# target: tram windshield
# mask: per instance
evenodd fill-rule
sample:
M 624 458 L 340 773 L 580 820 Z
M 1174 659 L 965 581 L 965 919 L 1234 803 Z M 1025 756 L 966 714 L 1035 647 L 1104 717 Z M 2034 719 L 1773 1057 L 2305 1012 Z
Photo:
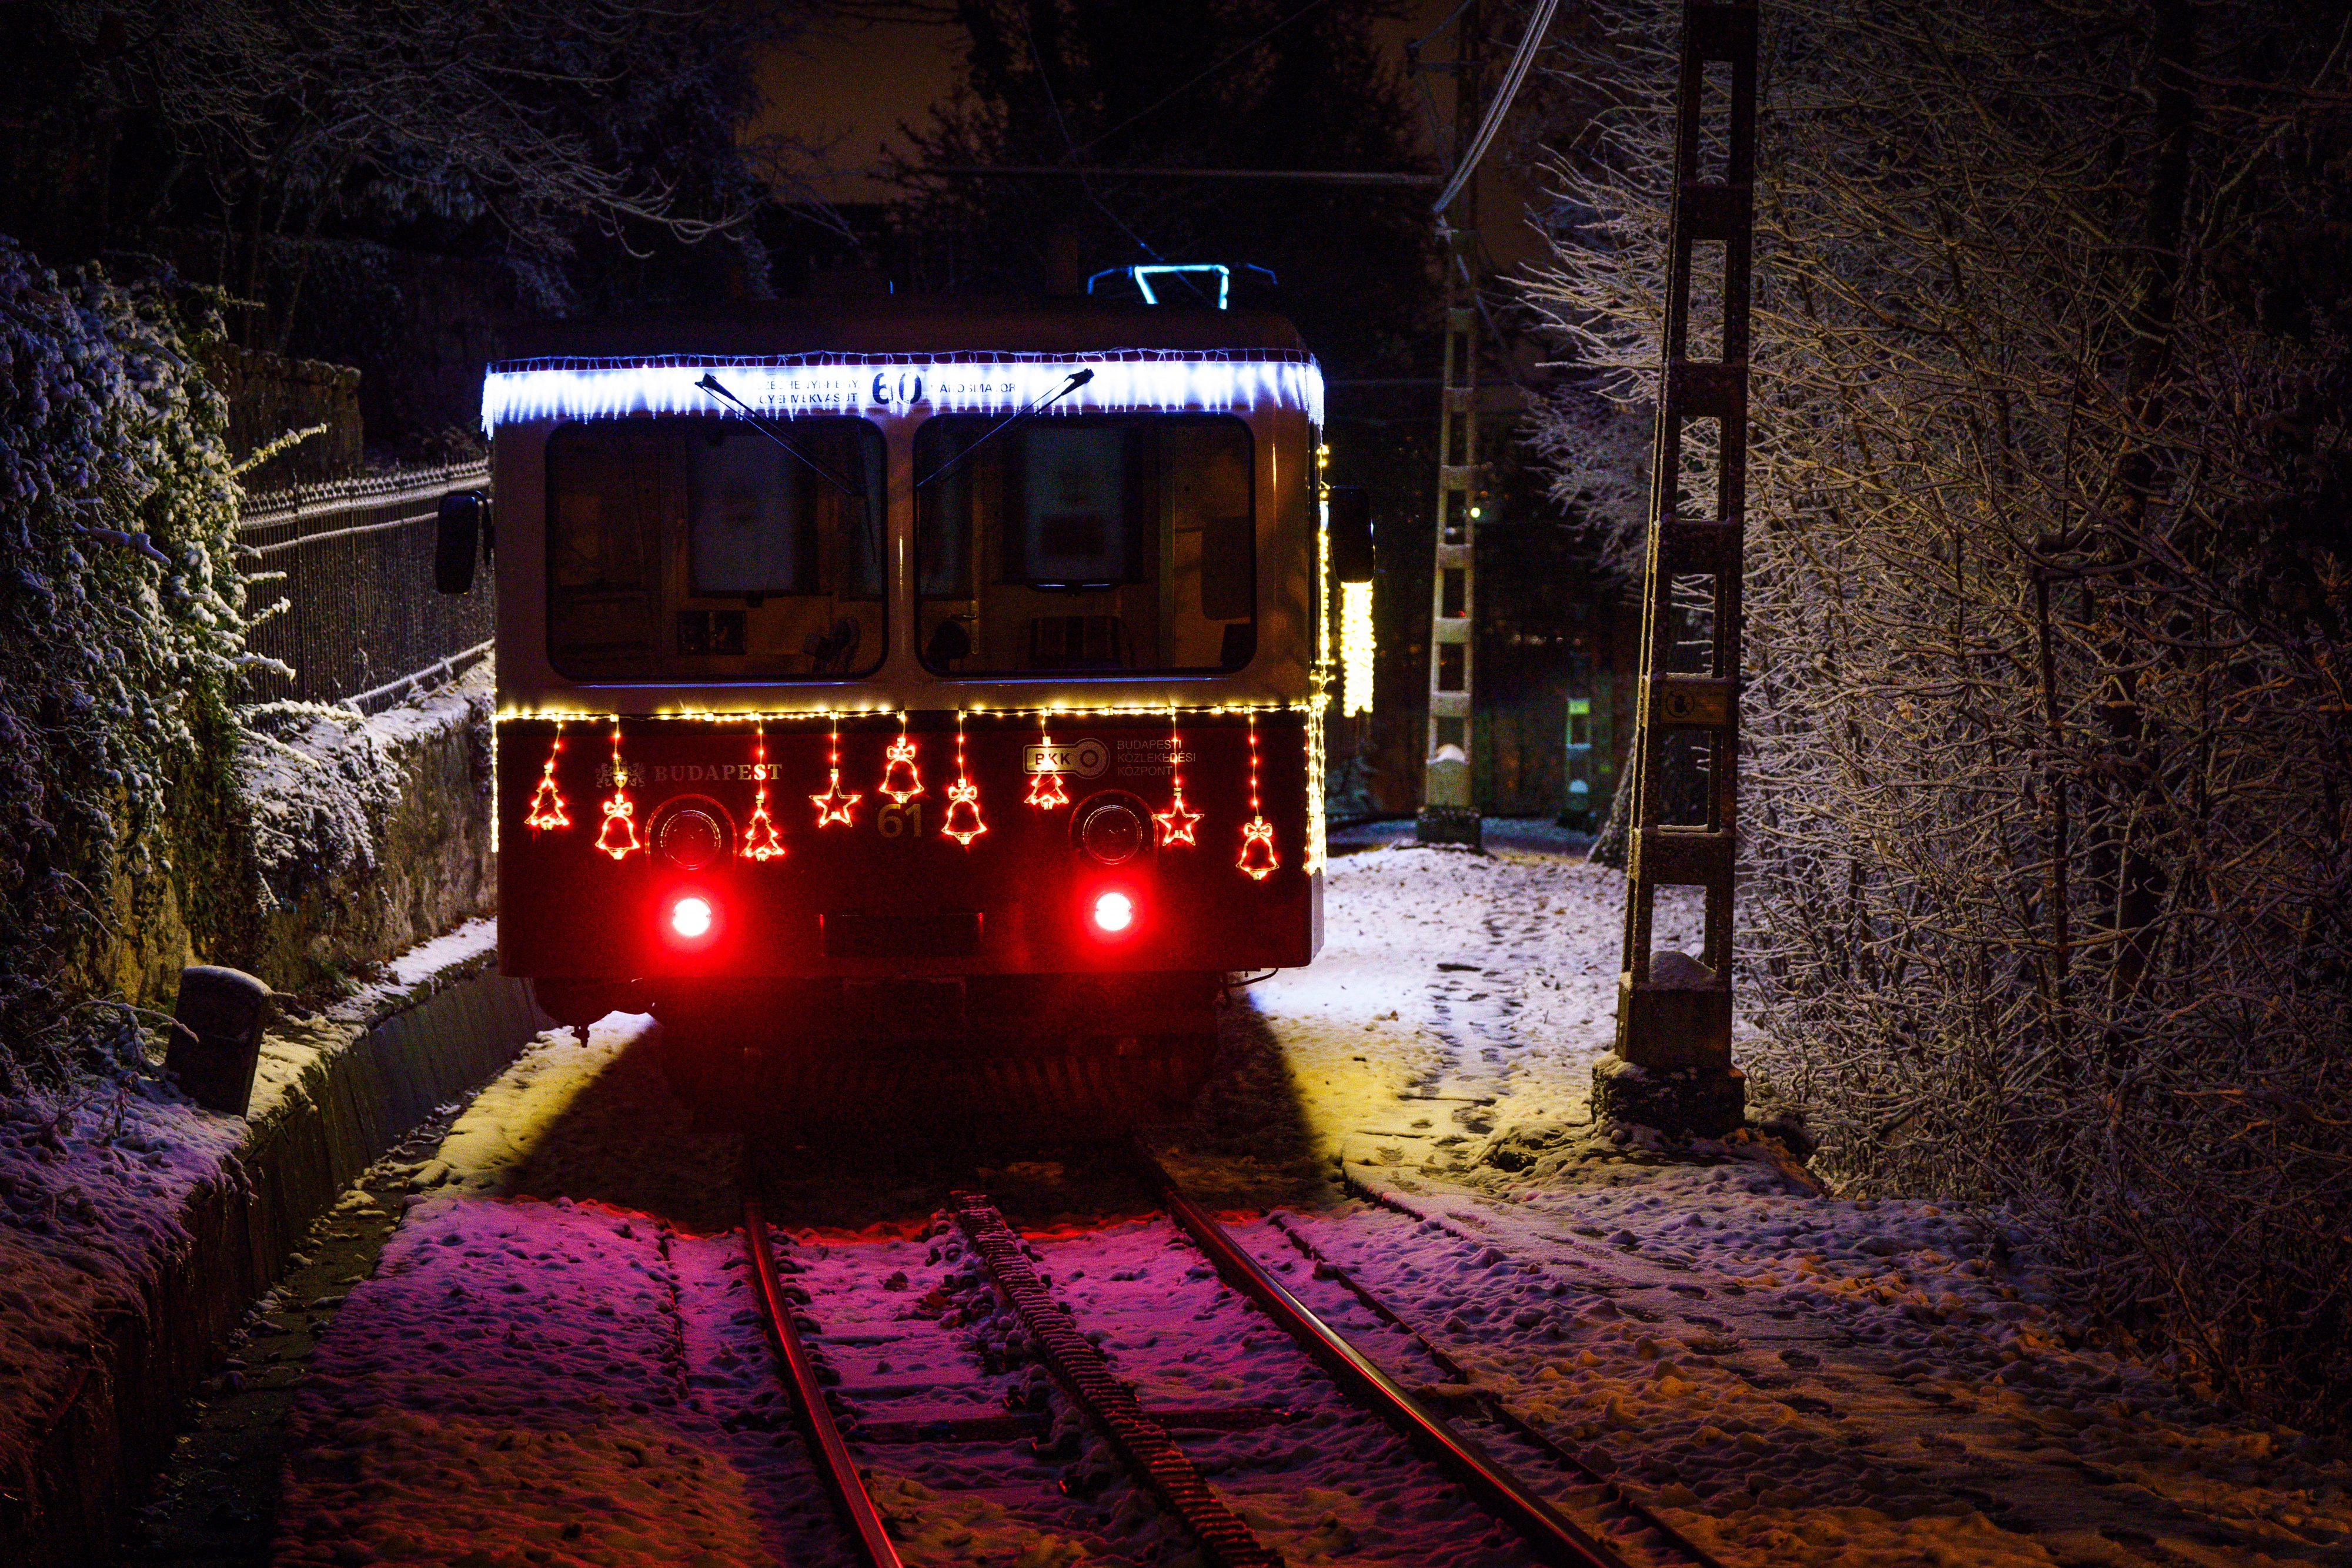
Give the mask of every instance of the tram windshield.
M 709 416 L 583 421 L 560 427 L 548 440 L 549 652 L 553 667 L 571 679 L 846 679 L 873 672 L 886 653 L 883 570 L 885 445 L 877 429 L 859 418 L 803 418 L 776 423 L 774 436 L 748 422 Z
M 915 474 L 940 476 L 918 490 L 918 633 L 923 664 L 935 674 L 1207 672 L 1242 669 L 1256 651 L 1256 601 L 1252 438 L 1243 421 L 1222 415 L 1044 416 L 982 441 L 1001 419 L 945 414 L 926 421 L 916 436 Z

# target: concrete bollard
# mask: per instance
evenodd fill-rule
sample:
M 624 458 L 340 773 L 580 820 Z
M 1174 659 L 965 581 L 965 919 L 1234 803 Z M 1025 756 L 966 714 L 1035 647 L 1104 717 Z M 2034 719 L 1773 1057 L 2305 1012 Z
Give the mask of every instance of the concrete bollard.
M 230 967 L 191 965 L 184 968 L 173 1015 L 182 1029 L 173 1030 L 164 1066 L 184 1092 L 205 1109 L 240 1116 L 246 1113 L 256 1072 L 261 1039 L 269 1019 L 269 988 L 256 977 Z

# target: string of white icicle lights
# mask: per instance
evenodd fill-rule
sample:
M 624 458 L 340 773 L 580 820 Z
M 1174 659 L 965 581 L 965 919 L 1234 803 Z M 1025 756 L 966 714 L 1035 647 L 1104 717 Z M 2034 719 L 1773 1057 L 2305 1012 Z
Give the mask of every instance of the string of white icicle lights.
M 548 359 L 495 363 L 484 379 L 481 418 L 485 434 L 503 424 L 547 419 L 620 417 L 638 413 L 741 415 L 698 384 L 705 374 L 719 374 L 730 392 L 756 412 L 772 417 L 912 413 L 1009 413 L 1062 388 L 1074 369 L 1091 369 L 1093 379 L 1053 402 L 1049 413 L 1234 412 L 1263 407 L 1299 409 L 1318 426 L 1324 421 L 1324 382 L 1313 359 L 1265 351 L 1205 357 L 1196 352 L 1129 350 L 1080 356 L 855 359 L 785 361 L 695 356 L 637 360 Z

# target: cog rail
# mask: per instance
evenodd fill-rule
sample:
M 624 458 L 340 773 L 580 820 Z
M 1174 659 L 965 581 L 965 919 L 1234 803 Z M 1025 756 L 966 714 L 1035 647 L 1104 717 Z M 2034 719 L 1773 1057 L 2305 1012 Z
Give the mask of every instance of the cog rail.
M 1588 1533 L 1554 1509 L 1476 1444 L 1424 1407 L 1411 1394 L 1288 1291 L 1199 1206 L 1182 1193 L 1150 1152 L 1136 1144 L 1131 1150 L 1139 1173 L 1158 1195 L 1172 1219 L 1190 1235 L 1226 1283 L 1251 1299 L 1328 1373 L 1349 1397 L 1385 1417 L 1417 1450 L 1472 1491 L 1496 1519 L 1512 1526 L 1543 1561 L 1559 1568 L 1628 1568 L 1626 1560 L 1611 1545 Z
M 1104 1355 L 1076 1329 L 1024 1254 L 1019 1238 L 982 1194 L 958 1191 L 950 1196 L 957 1221 L 1034 1342 L 1040 1358 L 1060 1385 L 1099 1427 L 1129 1469 L 1184 1524 L 1220 1568 L 1279 1568 L 1283 1558 L 1257 1540 L 1246 1524 L 1215 1495 L 1162 1424 L 1145 1412 L 1132 1389 L 1114 1376 Z
M 814 1361 L 801 1341 L 774 1261 L 761 1206 L 755 1197 L 745 1197 L 744 1232 L 748 1255 L 757 1279 L 762 1310 L 792 1387 L 793 1410 L 810 1450 L 817 1459 L 828 1487 L 857 1539 L 863 1560 L 871 1568 L 904 1568 L 901 1560 L 868 1493 L 824 1395 Z

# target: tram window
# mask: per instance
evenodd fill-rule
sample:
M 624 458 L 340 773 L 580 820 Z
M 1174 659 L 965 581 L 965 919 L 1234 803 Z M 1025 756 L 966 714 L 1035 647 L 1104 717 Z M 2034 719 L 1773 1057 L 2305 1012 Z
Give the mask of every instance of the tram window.
M 942 474 L 919 492 L 917 556 L 922 658 L 936 674 L 1214 671 L 1244 666 L 1255 650 L 1256 590 L 1252 434 L 1242 420 L 1218 415 L 1047 416 L 982 442 L 998 420 L 943 414 L 917 432 L 915 472 Z
M 579 421 L 555 430 L 547 442 L 550 657 L 571 678 L 715 680 L 834 679 L 870 673 L 883 658 L 884 446 L 878 432 L 862 419 L 806 417 L 780 426 L 791 452 L 746 422 L 707 417 Z

